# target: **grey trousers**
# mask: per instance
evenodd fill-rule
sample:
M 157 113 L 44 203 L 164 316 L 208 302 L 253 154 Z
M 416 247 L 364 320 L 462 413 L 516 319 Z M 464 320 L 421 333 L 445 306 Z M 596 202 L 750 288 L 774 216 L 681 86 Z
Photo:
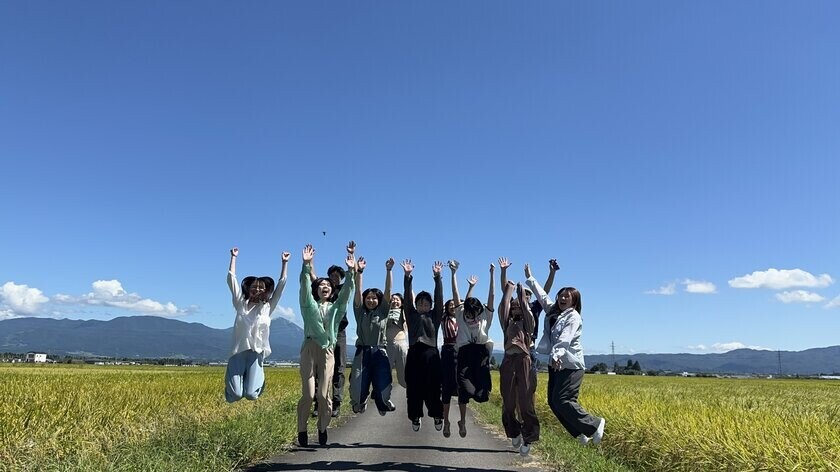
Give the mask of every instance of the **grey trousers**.
M 591 415 L 578 404 L 578 395 L 584 376 L 584 369 L 563 369 L 558 371 L 549 370 L 548 395 L 548 403 L 553 413 L 571 436 L 576 437 L 582 434 L 591 437 L 596 431 L 602 418 Z

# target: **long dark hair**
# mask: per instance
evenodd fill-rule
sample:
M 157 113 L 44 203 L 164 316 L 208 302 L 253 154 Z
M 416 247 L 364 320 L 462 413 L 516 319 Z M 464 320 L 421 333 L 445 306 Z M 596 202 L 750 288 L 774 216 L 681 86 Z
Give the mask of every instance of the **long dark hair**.
M 270 297 L 274 289 L 274 281 L 271 277 L 265 276 L 261 277 L 249 276 L 242 279 L 241 286 L 242 294 L 245 301 L 249 301 L 251 288 L 254 283 L 260 283 L 264 286 L 265 290 L 263 293 L 262 299 L 255 301 L 262 302 L 266 302 Z
M 327 281 L 332 288 L 331 299 L 335 293 L 336 287 L 329 278 L 325 278 L 321 277 L 322 278 L 318 278 L 311 283 L 311 292 L 313 297 L 316 302 L 320 301 L 320 296 L 318 292 L 318 287 L 322 281 Z
M 478 298 L 473 297 L 469 297 L 464 300 L 464 315 L 466 318 L 469 313 L 471 318 L 475 318 L 479 316 L 484 312 L 484 308 L 481 302 Z

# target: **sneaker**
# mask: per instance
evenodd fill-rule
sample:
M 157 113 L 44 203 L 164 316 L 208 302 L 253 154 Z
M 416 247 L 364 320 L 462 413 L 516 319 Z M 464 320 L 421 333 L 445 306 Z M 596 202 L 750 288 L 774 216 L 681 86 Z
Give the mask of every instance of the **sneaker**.
M 318 411 L 316 407 L 312 412 L 311 415 L 311 417 L 315 418 L 318 417 Z
M 359 414 L 363 413 L 366 411 L 367 403 L 362 404 L 354 406 L 353 407 L 352 409 L 354 413 Z
M 514 438 L 511 438 L 512 445 L 514 449 L 520 449 L 521 446 L 523 442 L 523 438 L 522 438 L 521 434 Z
M 389 408 L 388 412 L 389 411 L 395 411 L 396 409 L 395 405 L 389 400 L 387 403 L 387 404 Z
M 334 402 L 332 411 L 331 416 L 332 418 L 336 418 L 340 416 L 340 402 Z
M 421 428 L 421 419 L 419 418 L 415 418 L 417 419 L 412 420 L 412 428 L 414 432 L 418 432 Z
M 378 410 L 379 415 L 381 416 L 385 416 L 387 413 L 387 411 L 383 410 Z
M 580 434 L 577 438 L 578 441 L 582 446 L 586 446 L 589 442 L 590 440 L 591 439 L 583 434 Z
M 305 432 L 299 432 L 298 435 L 298 444 L 302 447 L 307 447 L 308 445 L 308 437 L 307 432 L 303 431 Z
M 597 429 L 595 433 L 592 437 L 592 443 L 596 445 L 600 443 L 604 434 L 606 420 L 602 418 Z
M 460 421 L 458 422 L 459 430 L 459 434 L 462 438 L 466 437 L 467 433 L 465 421 Z
M 525 442 L 523 442 L 523 443 L 519 449 L 519 452 L 522 457 L 526 457 L 529 455 L 530 449 L 531 447 L 529 443 Z
M 442 418 L 435 418 L 434 421 L 434 426 L 436 431 L 441 431 L 443 425 L 443 421 Z
M 325 431 L 319 431 L 318 434 L 318 438 L 319 444 L 323 446 L 327 444 L 328 437 L 326 429 Z
M 450 422 L 447 420 L 444 421 L 443 430 L 443 436 L 447 438 L 449 438 L 451 434 L 450 429 Z

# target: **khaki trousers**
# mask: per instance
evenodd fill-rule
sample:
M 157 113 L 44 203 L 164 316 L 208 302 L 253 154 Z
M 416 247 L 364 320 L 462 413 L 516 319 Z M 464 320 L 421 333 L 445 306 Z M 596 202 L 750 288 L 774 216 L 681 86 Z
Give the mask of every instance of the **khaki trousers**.
M 302 346 L 300 358 L 300 372 L 302 388 L 301 397 L 297 406 L 298 432 L 306 432 L 308 419 L 313 398 L 315 394 L 315 374 L 321 379 L 328 379 L 332 377 L 334 366 L 334 354 L 332 348 L 323 348 L 313 340 L 307 339 Z M 326 431 L 331 419 L 332 407 L 332 400 L 330 392 L 332 385 L 328 382 L 319 382 L 317 394 L 318 416 L 318 431 Z

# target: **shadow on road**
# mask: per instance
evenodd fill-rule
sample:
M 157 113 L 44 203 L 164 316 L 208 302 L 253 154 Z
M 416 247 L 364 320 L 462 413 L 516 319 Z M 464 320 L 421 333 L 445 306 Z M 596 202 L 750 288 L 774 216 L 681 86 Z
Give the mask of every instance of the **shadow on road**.
M 332 443 L 322 447 L 334 449 L 346 448 L 351 449 L 371 448 L 376 449 L 394 449 L 417 450 L 429 450 L 441 452 L 464 452 L 493 453 L 514 454 L 517 452 L 512 450 L 490 449 L 465 448 L 455 447 L 447 447 L 428 445 L 399 445 L 368 443 L 358 443 L 344 444 Z M 294 447 L 290 451 L 302 450 L 307 451 L 314 451 L 311 447 L 304 448 Z
M 386 462 L 375 464 L 364 464 L 354 461 L 318 461 L 306 465 L 306 470 L 352 470 L 375 471 L 394 471 L 417 472 L 424 471 L 471 472 L 478 472 L 491 471 L 496 469 L 484 468 L 462 467 L 444 467 L 437 465 L 418 464 L 394 462 Z M 262 464 L 249 469 L 249 472 L 263 472 L 282 471 L 301 470 L 301 464 L 277 464 Z

